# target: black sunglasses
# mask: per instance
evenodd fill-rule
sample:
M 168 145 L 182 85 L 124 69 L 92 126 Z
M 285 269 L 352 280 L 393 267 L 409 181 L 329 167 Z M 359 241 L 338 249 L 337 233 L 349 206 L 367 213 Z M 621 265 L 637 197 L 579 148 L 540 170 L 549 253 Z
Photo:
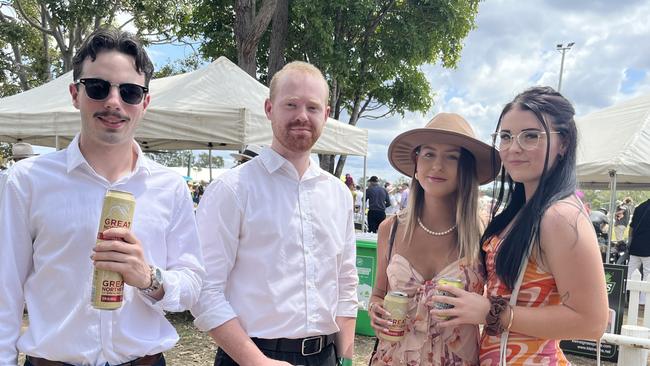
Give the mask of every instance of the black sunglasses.
M 97 78 L 81 78 L 75 83 L 84 85 L 88 97 L 95 100 L 103 100 L 107 98 L 110 92 L 111 86 L 116 86 L 118 87 L 121 98 L 125 103 L 135 105 L 140 103 L 143 99 L 144 95 L 148 92 L 148 88 L 140 85 L 129 83 L 119 84 L 111 83 L 105 80 Z

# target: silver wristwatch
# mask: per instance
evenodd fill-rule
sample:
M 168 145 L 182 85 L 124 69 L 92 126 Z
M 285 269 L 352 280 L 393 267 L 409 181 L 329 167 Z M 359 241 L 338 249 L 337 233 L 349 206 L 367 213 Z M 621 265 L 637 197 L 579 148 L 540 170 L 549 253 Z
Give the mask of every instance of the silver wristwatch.
M 163 282 L 162 273 L 161 271 L 158 267 L 150 265 L 151 277 L 151 285 L 148 287 L 140 290 L 142 293 L 147 295 L 155 292 L 162 287 L 162 280 Z

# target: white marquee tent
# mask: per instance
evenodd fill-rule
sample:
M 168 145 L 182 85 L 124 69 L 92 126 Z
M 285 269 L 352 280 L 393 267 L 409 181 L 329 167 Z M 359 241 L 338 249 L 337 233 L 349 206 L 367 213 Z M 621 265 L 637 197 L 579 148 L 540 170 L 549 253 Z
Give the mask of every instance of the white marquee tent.
M 576 119 L 579 141 L 577 161 L 577 167 L 578 179 L 582 188 L 610 189 L 610 208 L 615 206 L 617 189 L 650 189 L 650 94 L 629 100 Z M 614 210 L 610 209 L 610 222 L 614 222 Z M 614 225 L 610 225 L 609 235 L 611 239 Z M 609 242 L 606 261 L 609 262 Z
M 238 150 L 248 144 L 270 145 L 272 131 L 263 109 L 264 101 L 268 94 L 268 88 L 251 77 L 224 56 L 211 64 L 193 72 L 150 81 L 152 101 L 136 133 L 136 138 L 145 151 L 152 149 L 207 149 Z M 69 143 L 80 128 L 79 112 L 72 106 L 67 84 L 73 80 L 71 71 L 46 84 L 20 94 L 0 99 L 0 141 L 9 142 L 21 141 L 43 146 L 64 147 Z M 367 131 L 330 118 L 313 152 L 365 156 L 367 152 Z
M 577 160 L 578 178 L 583 188 L 608 188 L 614 179 L 618 187 L 624 189 L 650 189 L 650 94 L 623 102 L 577 119 L 577 125 L 579 136 L 578 156 Z

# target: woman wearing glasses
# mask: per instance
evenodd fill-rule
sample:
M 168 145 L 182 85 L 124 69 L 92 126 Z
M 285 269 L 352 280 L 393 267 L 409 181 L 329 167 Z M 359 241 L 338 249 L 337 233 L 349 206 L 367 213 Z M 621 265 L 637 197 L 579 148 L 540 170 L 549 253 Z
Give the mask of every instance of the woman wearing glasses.
M 452 309 L 431 311 L 433 315 L 453 317 L 440 326 L 453 327 L 462 324 L 484 324 L 480 358 L 481 365 L 568 365 L 567 360 L 559 347 L 559 339 L 599 339 L 605 330 L 608 317 L 608 308 L 603 267 L 594 231 L 580 201 L 576 196 L 576 157 L 577 135 L 572 104 L 550 87 L 534 87 L 520 94 L 502 110 L 495 137 L 503 165 L 497 203 L 492 214 L 493 218 L 482 236 L 482 246 L 487 274 L 487 297 L 453 288 L 444 288 L 456 297 L 435 296 L 433 300 L 455 305 Z M 506 208 L 496 215 L 503 202 Z
M 501 163 L 492 161 L 495 150 L 475 137 L 471 126 L 458 114 L 442 113 L 437 115 L 424 127 L 405 132 L 395 138 L 388 149 L 389 161 L 400 172 L 412 178 L 408 205 L 397 216 L 380 224 L 378 236 L 378 262 L 375 287 L 369 308 L 372 327 L 378 335 L 389 334 L 390 317 L 383 306 L 384 296 L 391 291 L 399 291 L 408 296 L 408 318 L 404 338 L 395 342 L 381 339 L 371 361 L 371 365 L 407 365 L 464 366 L 477 365 L 479 333 L 477 325 L 461 325 L 447 329 L 437 328 L 438 319 L 430 316 L 430 299 L 441 279 L 455 279 L 461 281 L 463 288 L 482 295 L 484 284 L 484 272 L 479 253 L 481 229 L 478 207 L 478 185 L 492 181 L 497 174 Z

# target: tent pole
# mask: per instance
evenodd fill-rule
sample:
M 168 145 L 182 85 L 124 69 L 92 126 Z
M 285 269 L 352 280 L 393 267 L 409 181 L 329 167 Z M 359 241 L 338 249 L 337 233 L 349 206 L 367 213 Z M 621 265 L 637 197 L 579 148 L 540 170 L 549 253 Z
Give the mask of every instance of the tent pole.
M 209 150 L 208 148 L 209 154 L 209 180 L 211 183 L 213 179 L 212 176 L 212 146 L 213 145 L 209 144 Z
M 609 170 L 610 182 L 610 202 L 609 213 L 610 221 L 608 233 L 607 249 L 606 256 L 606 262 L 604 263 L 609 263 L 610 255 L 610 250 L 612 238 L 615 222 L 615 212 L 617 183 L 617 179 L 616 170 Z
M 366 216 L 366 192 L 367 170 L 367 156 L 364 156 L 364 164 L 362 182 L 362 195 L 361 218 L 361 222 L 362 232 L 366 232 L 365 218 Z

